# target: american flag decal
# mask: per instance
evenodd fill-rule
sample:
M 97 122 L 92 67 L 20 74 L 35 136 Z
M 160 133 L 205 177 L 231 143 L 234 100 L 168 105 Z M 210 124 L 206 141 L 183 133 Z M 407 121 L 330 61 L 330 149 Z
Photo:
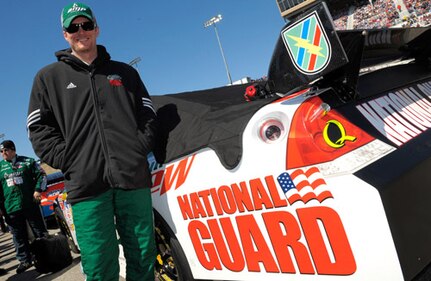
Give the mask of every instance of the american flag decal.
M 314 199 L 318 200 L 320 203 L 329 198 L 333 198 L 332 194 L 327 188 L 326 183 L 317 167 L 311 167 L 305 171 L 301 169 L 297 169 L 290 174 L 286 172 L 284 172 L 277 177 L 280 186 L 288 201 L 291 205 L 298 201 L 302 201 L 304 204 Z

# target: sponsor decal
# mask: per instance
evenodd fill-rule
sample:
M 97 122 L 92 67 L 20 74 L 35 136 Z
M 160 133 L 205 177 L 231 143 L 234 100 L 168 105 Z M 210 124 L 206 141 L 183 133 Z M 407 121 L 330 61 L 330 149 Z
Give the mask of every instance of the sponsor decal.
M 158 192 L 162 195 L 169 191 L 172 188 L 176 189 L 180 187 L 185 182 L 195 157 L 195 153 L 191 156 L 183 159 L 173 164 L 168 165 L 165 167 L 158 164 L 154 161 L 150 163 L 150 169 L 152 172 L 152 180 L 153 184 L 152 189 L 152 193 Z
M 316 194 L 316 191 L 326 187 L 326 183 L 323 178 L 318 168 L 313 167 L 305 171 L 301 169 L 296 170 L 291 174 L 285 172 L 280 175 L 277 179 L 280 185 L 282 190 L 290 204 L 293 204 L 298 201 L 302 201 L 303 203 L 307 203 L 311 200 L 315 199 L 319 201 L 320 203 L 329 198 L 333 198 L 331 192 L 327 190 L 322 191 Z
M 81 8 L 78 4 L 74 3 L 72 7 L 69 9 L 68 9 L 67 13 L 75 12 L 86 11 L 86 8 L 82 7 Z
M 176 222 L 187 227 L 187 235 L 191 242 L 198 263 L 205 269 L 211 271 L 224 270 L 234 272 L 298 274 L 309 274 L 340 276 L 351 275 L 357 271 L 356 260 L 342 220 L 334 205 L 334 196 L 318 168 L 314 166 L 284 171 L 279 174 L 258 177 L 191 192 L 181 188 L 186 181 L 196 156 L 192 155 L 168 165 L 162 165 L 150 160 L 153 179 L 152 192 L 162 195 L 170 191 L 180 190 L 185 193 L 176 196 L 180 216 L 175 218 Z
M 362 114 L 379 132 L 396 145 L 400 146 L 411 140 L 431 127 L 431 82 L 427 82 L 390 92 L 385 95 L 358 105 L 357 108 Z
M 286 170 L 314 165 L 322 163 L 330 162 L 359 148 L 374 140 L 375 139 L 363 130 L 352 123 L 335 109 L 328 109 L 329 106 L 324 103 L 318 96 L 307 100 L 300 105 L 293 116 L 288 137 L 286 159 Z
M 108 79 L 110 84 L 113 86 L 121 86 L 123 85 L 121 80 L 122 80 L 121 76 L 114 74 L 112 75 L 108 75 L 107 78 Z
M 76 241 L 75 229 L 74 226 L 73 217 L 73 213 L 72 209 L 71 204 L 66 201 L 66 193 L 63 193 L 62 196 L 58 196 L 58 201 L 61 209 L 66 220 L 66 222 L 73 234 L 75 241 Z
M 357 138 L 356 137 L 347 135 L 344 126 L 339 121 L 335 120 L 330 120 L 328 121 L 327 121 L 326 125 L 323 131 L 323 136 L 324 140 L 330 147 L 335 148 L 340 148 L 344 146 L 346 141 L 354 142 Z M 333 138 L 329 133 L 329 129 L 331 125 L 337 128 L 338 130 L 337 138 L 334 141 Z
M 41 193 L 42 198 L 41 203 L 42 206 L 49 206 L 52 211 L 54 208 L 53 203 L 62 192 L 63 192 L 64 188 L 64 182 L 60 182 L 47 186 L 47 189 Z
M 294 66 L 302 73 L 308 75 L 316 74 L 326 68 L 331 58 L 331 46 L 324 28 L 318 15 L 317 12 L 313 12 L 300 21 L 284 29 L 281 33 L 283 40 Z
M 317 167 L 306 169 L 298 169 L 284 172 L 277 176 L 271 175 L 250 179 L 177 196 L 177 201 L 198 261 L 206 270 L 229 270 L 233 272 L 260 272 L 293 274 L 346 275 L 354 274 L 357 268 L 355 258 L 341 218 L 336 210 L 321 202 L 334 199 Z
M 21 177 L 23 175 L 23 171 L 17 171 L 10 173 L 6 173 L 3 175 L 4 179 L 12 178 L 17 177 Z

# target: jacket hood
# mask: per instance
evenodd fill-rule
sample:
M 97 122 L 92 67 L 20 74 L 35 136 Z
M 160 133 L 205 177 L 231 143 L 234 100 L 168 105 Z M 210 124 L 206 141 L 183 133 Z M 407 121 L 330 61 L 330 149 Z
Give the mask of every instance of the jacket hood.
M 55 52 L 55 56 L 56 56 L 58 61 L 63 61 L 67 63 L 71 63 L 80 65 L 84 64 L 85 65 L 82 61 L 73 55 L 72 56 L 72 52 L 71 48 L 67 48 L 69 49 L 65 49 Z M 101 45 L 97 45 L 97 49 L 98 55 L 93 64 L 97 64 L 104 61 L 110 60 L 110 56 L 105 47 Z

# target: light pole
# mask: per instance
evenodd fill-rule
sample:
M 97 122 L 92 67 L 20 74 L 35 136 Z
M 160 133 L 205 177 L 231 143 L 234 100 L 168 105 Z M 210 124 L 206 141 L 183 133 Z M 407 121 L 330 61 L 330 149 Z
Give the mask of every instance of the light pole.
M 141 60 L 141 58 L 139 57 L 134 58 L 131 62 L 130 60 L 129 65 L 134 66 L 135 66 L 139 74 L 138 62 L 142 61 Z
M 216 25 L 216 23 L 220 22 L 222 20 L 222 16 L 220 14 L 218 15 L 213 17 L 204 23 L 204 27 L 206 28 L 210 26 L 214 26 L 214 28 L 222 56 L 225 66 L 229 82 L 230 86 L 232 83 L 232 81 L 228 66 L 223 50 L 220 39 L 218 33 Z

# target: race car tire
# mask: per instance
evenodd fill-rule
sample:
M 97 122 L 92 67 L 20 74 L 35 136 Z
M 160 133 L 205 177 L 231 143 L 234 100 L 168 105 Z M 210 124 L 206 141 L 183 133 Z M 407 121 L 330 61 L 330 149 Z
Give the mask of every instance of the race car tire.
M 68 226 L 62 211 L 58 206 L 55 206 L 54 211 L 57 222 L 59 227 L 61 231 L 66 237 L 70 248 L 73 253 L 79 254 L 80 252 L 79 248 L 75 242 L 71 232 Z
M 177 265 L 178 277 L 179 275 L 178 281 L 194 280 L 191 270 L 188 264 L 187 263 L 187 259 L 176 237 L 171 237 L 170 241 L 174 259 Z
M 156 212 L 154 212 L 155 216 L 155 222 L 156 244 L 158 252 L 157 255 L 157 260 L 155 266 L 156 275 L 159 280 L 163 281 L 167 280 L 180 281 L 193 281 L 194 279 L 190 268 L 187 262 L 187 259 L 177 238 L 160 215 Z

